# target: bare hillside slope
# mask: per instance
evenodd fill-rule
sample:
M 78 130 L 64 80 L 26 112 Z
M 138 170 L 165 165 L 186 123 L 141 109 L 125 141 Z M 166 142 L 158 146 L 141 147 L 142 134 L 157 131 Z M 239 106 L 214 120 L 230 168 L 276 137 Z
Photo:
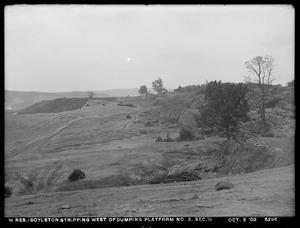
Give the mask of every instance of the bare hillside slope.
M 161 106 L 154 105 L 155 101 L 144 97 L 126 97 L 88 100 L 82 108 L 56 113 L 14 114 L 8 111 L 5 116 L 5 186 L 12 189 L 11 197 L 5 198 L 5 216 L 180 216 L 196 216 L 201 215 L 216 216 L 238 215 L 243 216 L 274 215 L 294 215 L 294 134 L 295 128 L 293 111 L 283 111 L 279 106 L 275 115 L 271 108 L 268 117 L 272 122 L 271 128 L 275 137 L 264 137 L 254 131 L 258 122 L 255 114 L 250 114 L 252 119 L 242 127 L 243 132 L 238 139 L 228 140 L 217 135 L 187 140 L 178 140 L 180 127 L 175 121 L 166 121 L 172 115 L 160 115 Z M 215 184 L 221 180 L 226 180 L 235 185 L 230 190 L 215 191 Z M 85 173 L 85 179 L 71 182 L 67 179 L 74 169 L 79 169 Z M 119 105 L 121 103 L 134 106 Z

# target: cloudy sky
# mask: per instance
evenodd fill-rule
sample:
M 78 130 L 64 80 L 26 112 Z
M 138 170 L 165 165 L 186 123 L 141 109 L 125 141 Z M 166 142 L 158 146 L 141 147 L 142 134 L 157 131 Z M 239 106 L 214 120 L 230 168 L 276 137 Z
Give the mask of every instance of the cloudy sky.
M 5 6 L 5 89 L 24 91 L 39 91 L 52 92 L 98 90 L 125 88 L 137 88 L 144 84 L 151 88 L 151 82 L 160 77 L 167 88 L 205 83 L 205 80 L 220 80 L 224 82 L 241 82 L 246 74 L 244 62 L 258 56 L 271 55 L 275 58 L 277 79 L 274 83 L 283 85 L 294 78 L 294 7 L 287 5 L 232 6 L 212 5 L 172 5 L 165 6 L 121 5 L 117 6 L 105 5 L 42 5 L 20 6 Z

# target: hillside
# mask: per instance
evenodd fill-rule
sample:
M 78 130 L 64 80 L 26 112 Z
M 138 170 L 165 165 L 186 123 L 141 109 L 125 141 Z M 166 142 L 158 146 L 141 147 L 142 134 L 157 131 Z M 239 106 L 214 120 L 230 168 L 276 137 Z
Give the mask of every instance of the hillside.
M 88 98 L 58 98 L 54 100 L 52 100 L 42 101 L 34 104 L 20 111 L 19 114 L 24 114 L 43 113 L 55 113 L 74 110 L 81 108 L 84 104 L 85 105 L 88 100 Z
M 180 125 L 194 124 L 193 116 L 202 104 L 202 96 L 190 93 L 170 93 L 163 96 L 110 98 L 89 100 L 80 108 L 62 112 L 50 113 L 21 114 L 15 115 L 9 112 L 5 116 L 5 185 L 13 190 L 11 197 L 5 199 L 6 216 L 163 216 L 194 216 L 198 215 L 213 216 L 238 215 L 243 216 L 294 216 L 294 166 L 295 114 L 292 96 L 293 92 L 284 88 L 277 93 L 282 100 L 274 106 L 267 109 L 267 119 L 273 135 L 265 136 L 258 130 L 261 124 L 258 113 L 253 110 L 249 111 L 249 120 L 241 125 L 241 131 L 234 139 L 229 140 L 217 134 L 202 134 L 200 129 L 195 129 L 196 138 L 192 140 L 180 140 Z M 71 182 L 67 179 L 76 168 L 85 172 L 85 179 Z M 234 184 L 230 190 L 216 191 L 214 187 L 221 180 L 225 180 Z M 50 111 L 59 107 L 67 106 L 41 102 L 39 105 Z M 64 102 L 73 99 L 57 99 Z M 68 205 L 67 209 L 61 209 L 63 205 Z M 134 104 L 129 107 L 123 104 Z
M 11 109 L 15 110 L 22 109 L 40 101 L 45 100 L 52 100 L 58 98 L 86 98 L 87 96 L 87 92 L 85 91 L 61 92 L 56 93 L 38 92 L 17 91 L 13 91 L 5 90 L 5 108 L 7 109 Z M 106 97 L 111 96 L 108 94 L 99 92 L 95 94 L 95 97 Z

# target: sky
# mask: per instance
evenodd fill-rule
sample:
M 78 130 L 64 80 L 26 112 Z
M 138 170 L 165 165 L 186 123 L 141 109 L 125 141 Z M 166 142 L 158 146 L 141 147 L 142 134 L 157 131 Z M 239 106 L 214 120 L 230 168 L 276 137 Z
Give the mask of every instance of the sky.
M 152 86 L 151 82 L 161 77 L 166 88 L 175 88 L 182 86 L 203 84 L 207 81 L 218 80 L 225 82 L 242 82 L 247 72 L 243 63 L 257 56 L 270 55 L 274 57 L 276 66 L 274 70 L 275 84 L 285 85 L 294 78 L 294 53 L 295 11 L 291 5 L 141 5 L 14 5 L 5 7 L 4 21 L 5 27 L 5 90 L 53 92 L 100 90 L 124 88 L 138 88 L 142 85 Z

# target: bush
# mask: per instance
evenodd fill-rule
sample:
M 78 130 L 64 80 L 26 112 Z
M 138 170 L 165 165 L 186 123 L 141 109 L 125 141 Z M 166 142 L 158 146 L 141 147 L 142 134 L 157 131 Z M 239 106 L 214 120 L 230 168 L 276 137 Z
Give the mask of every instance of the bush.
M 75 170 L 71 173 L 71 174 L 68 179 L 70 182 L 75 181 L 82 179 L 86 178 L 85 177 L 85 173 L 78 169 L 77 169 Z
M 149 181 L 150 184 L 154 184 L 167 183 L 177 182 L 192 181 L 201 179 L 201 178 L 198 174 L 193 172 L 184 171 L 173 175 L 168 176 L 165 172 L 165 174 L 158 175 L 153 178 L 150 180 Z
M 155 140 L 155 142 L 162 142 L 163 140 L 160 136 L 156 138 L 158 139 Z
M 4 197 L 7 198 L 11 196 L 12 192 L 11 188 L 6 186 L 5 187 L 5 192 Z
M 195 135 L 193 131 L 187 128 L 181 128 L 179 134 L 180 135 L 179 139 L 182 140 L 190 140 L 195 139 Z

